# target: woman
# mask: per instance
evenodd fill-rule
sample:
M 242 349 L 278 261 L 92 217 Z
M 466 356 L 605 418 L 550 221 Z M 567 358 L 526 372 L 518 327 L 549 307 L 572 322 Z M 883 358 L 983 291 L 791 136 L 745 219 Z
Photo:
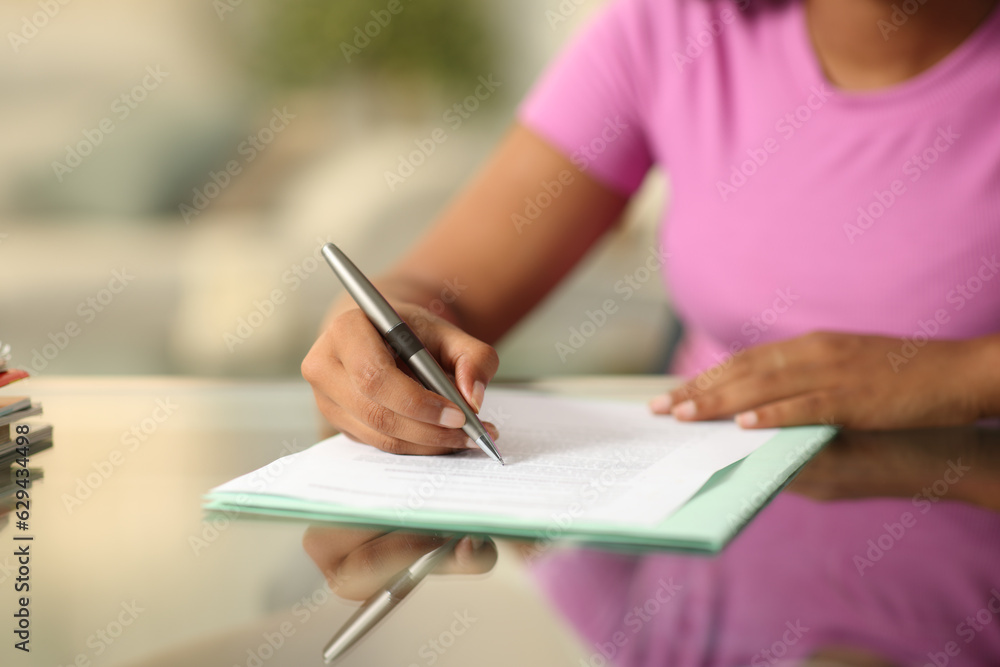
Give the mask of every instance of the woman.
M 516 124 L 487 165 L 417 246 L 378 284 L 442 363 L 472 406 L 479 406 L 499 361 L 491 345 L 543 298 L 615 222 L 651 165 L 659 164 L 671 175 L 673 201 L 661 229 L 660 253 L 669 256 L 665 277 L 687 331 L 672 369 L 690 381 L 653 401 L 650 409 L 688 421 L 732 416 L 746 429 L 832 422 L 866 430 L 967 423 L 1000 413 L 1000 95 L 1000 11 L 995 0 L 811 0 L 751 3 L 747 0 L 619 0 L 611 5 L 552 67 L 523 104 Z M 460 412 L 399 369 L 364 315 L 346 298 L 336 306 L 302 368 L 328 421 L 354 438 L 395 453 L 433 454 L 467 446 Z M 566 608 L 593 609 L 557 589 L 560 582 L 593 595 L 595 604 L 613 605 L 669 564 L 670 556 L 637 558 L 581 551 L 553 565 L 550 587 Z M 580 631 L 594 641 L 606 634 L 600 617 L 575 618 Z M 469 286 L 451 305 L 437 299 L 446 280 Z M 544 193 L 549 206 L 525 209 Z M 638 653 L 626 662 L 644 664 Z
M 670 256 L 665 275 L 688 331 L 673 368 L 692 382 L 653 401 L 652 410 L 694 420 L 733 416 L 746 428 L 830 422 L 866 429 L 964 423 L 1000 413 L 1000 285 L 997 253 L 1000 242 L 1000 122 L 1000 16 L 994 0 L 892 4 L 887 0 L 813 0 L 761 3 L 685 0 L 624 0 L 612 4 L 552 67 L 522 106 L 519 119 L 489 162 L 416 247 L 377 283 L 477 407 L 499 363 L 491 345 L 545 296 L 615 222 L 652 163 L 660 164 L 670 173 L 675 198 L 662 226 L 661 249 Z M 467 446 L 458 409 L 402 372 L 366 319 L 350 300 L 339 302 L 301 368 L 328 422 L 356 439 L 395 453 L 433 454 Z M 438 298 L 446 280 L 469 286 L 449 305 Z M 526 206 L 544 192 L 552 203 L 526 216 Z

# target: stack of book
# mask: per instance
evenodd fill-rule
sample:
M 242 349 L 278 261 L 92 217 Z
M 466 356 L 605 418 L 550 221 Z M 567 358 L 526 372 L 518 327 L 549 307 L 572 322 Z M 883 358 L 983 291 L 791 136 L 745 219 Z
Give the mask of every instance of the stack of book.
M 33 421 L 24 421 L 30 417 L 36 417 L 42 413 L 42 406 L 38 403 L 33 403 L 29 397 L 3 394 L 0 398 L 0 472 L 0 487 L 6 482 L 8 476 L 5 472 L 17 458 L 24 458 L 24 445 L 27 444 L 28 457 L 38 452 L 53 446 L 52 425 Z M 10 347 L 0 343 L 0 387 L 4 387 L 25 378 L 29 375 L 26 371 L 10 368 Z M 19 435 L 25 438 L 18 441 Z M 20 446 L 21 452 L 17 451 Z
M 31 402 L 30 397 L 0 395 L 0 530 L 8 523 L 13 515 L 22 519 L 17 524 L 21 530 L 28 530 L 29 486 L 42 477 L 42 469 L 30 467 L 30 456 L 52 446 L 52 425 L 24 420 L 42 414 L 41 404 Z M 0 388 L 28 377 L 27 371 L 10 368 L 10 346 L 0 343 Z

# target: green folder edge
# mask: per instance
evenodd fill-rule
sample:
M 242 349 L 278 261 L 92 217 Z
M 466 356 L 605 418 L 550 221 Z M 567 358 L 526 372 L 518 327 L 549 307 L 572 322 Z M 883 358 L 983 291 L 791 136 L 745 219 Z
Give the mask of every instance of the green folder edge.
M 459 532 L 500 537 L 571 541 L 621 549 L 654 548 L 717 554 L 778 493 L 789 483 L 799 469 L 837 433 L 830 425 L 786 428 L 747 457 L 719 471 L 682 507 L 656 526 L 620 526 L 606 522 L 573 521 L 565 528 L 554 522 L 527 524 L 525 520 L 462 513 L 414 510 L 408 520 L 399 520 L 394 509 L 341 509 L 333 505 L 264 494 L 209 493 L 203 506 L 206 511 L 233 515 L 248 514 L 323 523 L 358 524 L 398 529 Z

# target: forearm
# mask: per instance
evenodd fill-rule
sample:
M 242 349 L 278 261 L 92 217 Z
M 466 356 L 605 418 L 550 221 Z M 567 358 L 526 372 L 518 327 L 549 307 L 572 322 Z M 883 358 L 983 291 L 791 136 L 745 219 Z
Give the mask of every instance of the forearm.
M 374 283 L 390 302 L 419 304 L 485 343 L 494 344 L 551 290 L 618 219 L 628 199 L 584 173 L 566 157 L 524 128 L 515 127 L 476 177 L 449 206 L 415 246 Z M 537 199 L 543 193 L 548 203 L 529 220 L 522 215 L 527 204 Z M 334 315 L 352 306 L 347 297 L 335 304 Z M 558 184 L 557 197 L 547 192 Z
M 440 216 L 437 222 L 396 266 L 390 276 L 431 286 L 430 300 L 449 283 L 455 288 L 454 301 L 448 305 L 459 326 L 478 339 L 493 345 L 545 297 L 619 219 L 628 198 L 580 171 L 569 159 L 526 128 L 515 126 L 488 162 Z M 545 206 L 532 204 L 544 195 Z
M 978 412 L 982 418 L 1000 417 L 1000 333 L 971 340 L 965 343 L 968 347 L 965 369 L 956 369 L 968 377 L 973 399 L 978 407 Z

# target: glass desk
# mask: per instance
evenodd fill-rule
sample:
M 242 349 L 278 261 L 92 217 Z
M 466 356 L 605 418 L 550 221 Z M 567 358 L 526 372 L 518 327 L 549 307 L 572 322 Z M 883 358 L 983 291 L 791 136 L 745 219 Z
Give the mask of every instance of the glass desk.
M 804 467 L 798 477 L 717 557 L 662 553 L 631 554 L 487 541 L 475 552 L 462 547 L 446 568 L 480 573 L 432 576 L 374 632 L 337 664 L 401 666 L 458 665 L 659 665 L 1000 665 L 1000 434 L 988 429 L 966 428 L 876 434 L 844 433 Z M 181 379 L 32 378 L 6 393 L 28 393 L 45 407 L 44 420 L 55 425 L 55 448 L 33 456 L 29 465 L 44 476 L 32 484 L 29 531 L 16 530 L 14 514 L 0 518 L 0 616 L 3 620 L 0 665 L 321 666 L 321 648 L 358 605 L 331 593 L 316 562 L 341 574 L 335 581 L 344 595 L 360 599 L 441 538 L 227 516 L 205 517 L 200 498 L 209 488 L 318 441 L 321 427 L 306 383 L 236 383 Z M 665 378 L 569 378 L 531 383 L 534 389 L 586 396 L 646 399 L 664 389 Z M 15 650 L 17 624 L 18 535 L 30 535 L 30 654 Z

